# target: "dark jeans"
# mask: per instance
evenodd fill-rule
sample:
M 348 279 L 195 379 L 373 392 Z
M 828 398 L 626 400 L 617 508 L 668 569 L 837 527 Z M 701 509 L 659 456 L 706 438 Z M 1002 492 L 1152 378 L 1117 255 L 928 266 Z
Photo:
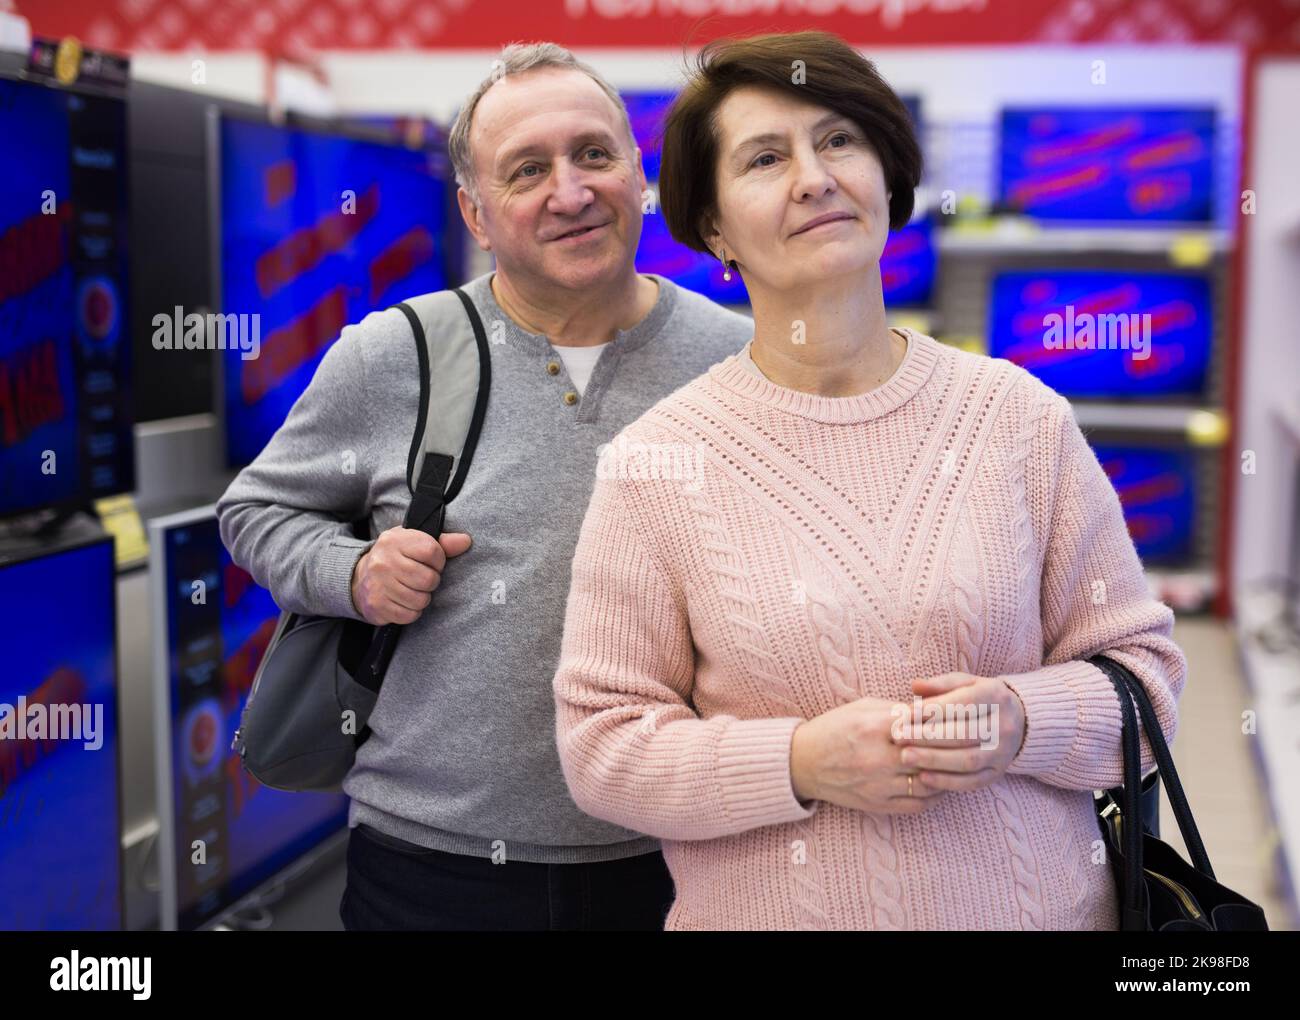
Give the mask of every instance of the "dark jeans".
M 361 824 L 351 830 L 347 853 L 347 882 L 339 912 L 346 930 L 661 930 L 675 895 L 674 884 L 660 851 L 604 862 L 559 864 L 513 861 L 495 864 L 488 858 L 438 851 L 409 843 Z

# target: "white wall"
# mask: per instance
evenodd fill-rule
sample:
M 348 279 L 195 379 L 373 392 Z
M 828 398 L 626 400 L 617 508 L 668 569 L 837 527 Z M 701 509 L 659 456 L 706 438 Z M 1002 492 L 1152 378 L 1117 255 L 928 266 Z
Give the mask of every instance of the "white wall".
M 928 114 L 942 120 L 992 120 L 999 106 L 1013 102 L 1203 102 L 1215 104 L 1226 117 L 1238 118 L 1240 60 L 1235 48 L 1224 46 L 1160 47 L 1098 46 L 1034 47 L 884 47 L 866 52 L 897 91 L 923 93 Z M 332 51 L 321 55 L 342 110 L 426 115 L 448 122 L 464 97 L 488 74 L 499 51 Z M 144 54 L 133 57 L 133 74 L 146 80 L 190 88 L 193 58 L 205 59 L 209 89 L 238 98 L 264 101 L 264 59 L 259 53 Z M 676 49 L 619 50 L 583 49 L 576 53 L 620 88 L 676 87 L 683 79 L 684 55 Z M 1092 85 L 1093 61 L 1104 61 L 1106 84 Z
M 1153 48 L 1112 46 L 1036 47 L 913 48 L 899 47 L 865 51 L 897 91 L 925 93 L 929 110 L 942 119 L 991 119 L 997 108 L 1008 102 L 1095 101 L 1101 103 L 1135 101 L 1205 102 L 1219 104 L 1226 115 L 1237 116 L 1239 59 L 1233 47 L 1218 46 Z M 446 117 L 489 72 L 497 50 L 441 52 L 338 51 L 322 58 L 345 110 L 389 110 Z M 583 50 L 576 53 L 620 88 L 678 86 L 682 80 L 683 54 L 676 50 Z M 1091 85 L 1092 61 L 1105 61 L 1106 85 Z
M 211 54 L 197 52 L 193 54 L 133 54 L 131 72 L 133 78 L 161 85 L 210 93 L 216 96 L 255 103 L 264 103 L 266 98 L 265 77 L 267 62 L 259 52 L 235 52 Z M 201 85 L 194 82 L 196 60 L 201 60 L 204 81 Z
M 1242 185 L 1257 192 L 1257 212 L 1251 222 L 1246 257 L 1241 392 L 1247 395 L 1240 408 L 1238 449 L 1255 451 L 1257 473 L 1238 477 L 1234 542 L 1235 556 L 1233 588 L 1239 595 L 1245 585 L 1285 571 L 1290 518 L 1300 511 L 1292 505 L 1291 490 L 1295 460 L 1294 447 L 1287 442 L 1275 414 L 1282 403 L 1300 404 L 1300 174 L 1300 119 L 1300 59 L 1277 59 L 1265 62 L 1259 70 L 1251 141 L 1254 171 Z

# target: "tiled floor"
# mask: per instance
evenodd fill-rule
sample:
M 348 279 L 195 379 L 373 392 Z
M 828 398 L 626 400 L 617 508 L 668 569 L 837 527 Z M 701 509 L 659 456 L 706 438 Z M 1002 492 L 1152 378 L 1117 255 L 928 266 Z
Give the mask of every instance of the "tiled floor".
M 1261 777 L 1250 742 L 1255 737 L 1242 735 L 1242 712 L 1251 707 L 1248 689 L 1242 675 L 1231 627 L 1210 617 L 1178 618 L 1173 636 L 1188 658 L 1189 676 L 1180 701 L 1180 723 L 1171 751 L 1209 857 L 1219 881 L 1262 906 L 1273 930 L 1294 930 L 1298 926 L 1277 876 L 1278 836 L 1271 820 Z M 1161 837 L 1186 857 L 1186 850 L 1163 790 L 1161 798 Z

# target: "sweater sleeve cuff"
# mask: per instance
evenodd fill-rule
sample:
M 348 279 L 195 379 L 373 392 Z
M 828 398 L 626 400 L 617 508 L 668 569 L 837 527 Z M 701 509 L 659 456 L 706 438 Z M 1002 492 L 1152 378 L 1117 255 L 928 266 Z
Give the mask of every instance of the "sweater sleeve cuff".
M 1027 737 L 1008 767 L 1008 774 L 1038 775 L 1056 772 L 1076 754 L 1078 748 L 1105 744 L 1114 728 L 1117 700 L 1111 683 L 1098 668 L 1084 661 L 1070 661 L 1000 678 L 1019 696 L 1025 707 Z
M 718 772 L 725 809 L 729 817 L 752 828 L 807 819 L 816 813 L 818 802 L 812 801 L 807 807 L 794 795 L 790 766 L 791 743 L 794 731 L 805 719 L 790 718 L 737 720 L 732 722 L 721 735 L 718 746 Z
M 331 617 L 364 620 L 353 603 L 351 589 L 353 570 L 361 556 L 373 543 L 365 540 L 344 536 L 332 537 L 315 565 L 316 590 L 324 610 L 323 615 Z

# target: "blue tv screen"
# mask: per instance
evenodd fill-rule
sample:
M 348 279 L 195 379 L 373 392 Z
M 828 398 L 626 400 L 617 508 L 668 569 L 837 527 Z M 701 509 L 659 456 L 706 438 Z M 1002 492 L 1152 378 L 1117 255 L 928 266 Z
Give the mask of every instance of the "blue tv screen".
M 621 94 L 627 109 L 634 139 L 641 151 L 646 180 L 653 185 L 658 180 L 660 171 L 663 118 L 668 108 L 676 97 L 676 93 L 671 91 L 628 91 Z
M 1196 495 L 1195 457 L 1190 450 L 1115 445 L 1093 444 L 1093 449 L 1119 497 L 1130 534 L 1143 561 L 1154 565 L 1187 563 L 1193 556 Z
M 989 317 L 989 353 L 1021 365 L 1064 396 L 1115 400 L 1132 397 L 1193 398 L 1204 394 L 1211 348 L 1212 322 L 1209 280 L 1196 275 L 1086 271 L 1012 272 L 999 273 L 993 280 Z
M 933 223 L 929 218 L 920 218 L 889 234 L 882 255 L 880 265 L 884 300 L 887 305 L 908 306 L 926 305 L 930 303 L 935 281 L 937 259 Z
M 920 142 L 923 131 L 922 112 L 922 100 L 920 95 L 908 95 L 899 96 L 907 110 L 915 131 Z
M 122 928 L 115 589 L 113 542 L 108 538 L 0 566 L 0 650 L 5 666 L 0 672 L 0 930 L 109 930 Z
M 678 93 L 670 90 L 628 90 L 620 93 L 627 110 L 635 142 L 641 150 L 646 179 L 653 185 L 659 178 L 661 162 L 663 119 Z M 913 95 L 908 95 L 901 98 L 912 120 L 919 139 L 921 132 L 921 97 Z
M 171 796 L 174 844 L 159 851 L 173 854 L 176 866 L 178 928 L 188 931 L 216 919 L 244 896 L 346 824 L 347 798 L 341 793 L 289 793 L 262 786 L 245 771 L 231 743 L 259 665 L 274 632 L 279 612 L 269 593 L 232 562 L 220 538 L 215 516 L 164 529 L 170 746 L 159 750 L 170 755 L 172 784 L 159 796 Z M 194 840 L 203 840 L 207 859 L 194 861 Z
M 720 304 L 748 305 L 748 295 L 738 273 L 733 272 L 731 282 L 723 280 L 723 267 L 716 258 L 692 250 L 672 239 L 662 216 L 657 213 L 645 215 L 636 263 L 640 272 L 657 273 Z M 929 304 L 934 286 L 936 259 L 932 223 L 924 217 L 889 235 L 881 264 L 885 301 L 898 305 L 911 306 Z M 672 91 L 636 90 L 621 92 L 637 144 L 641 149 L 647 183 L 656 188 L 660 171 L 663 118 L 678 93 Z M 904 104 L 920 131 L 920 97 L 904 97 Z
M 1001 115 L 1001 151 L 999 193 L 1003 203 L 1030 216 L 1048 220 L 1097 221 L 1208 222 L 1213 218 L 1213 168 L 1215 113 L 1211 108 L 1076 107 L 1006 108 Z
M 0 79 L 0 139 L 4 140 L 5 158 L 0 159 L 0 408 L 0 518 L 127 491 L 134 487 L 127 254 L 127 176 L 125 162 L 125 108 L 120 100 L 81 94 L 39 84 Z
M 663 215 L 645 214 L 636 263 L 639 272 L 659 274 L 720 304 L 731 305 L 748 305 L 748 295 L 739 273 L 733 271 L 730 283 L 722 278 L 723 268 L 718 259 L 692 250 L 674 240 L 669 233 Z M 935 280 L 936 254 L 933 239 L 933 224 L 927 220 L 918 220 L 889 235 L 880 264 L 885 302 L 902 306 L 925 305 L 931 300 Z
M 436 172 L 433 152 L 225 117 L 220 127 L 222 311 L 228 315 L 259 315 L 257 342 L 242 342 L 242 349 L 224 350 L 224 410 L 228 465 L 246 464 L 260 452 L 309 382 L 325 352 L 346 325 L 408 297 L 445 288 L 446 179 Z M 239 328 L 254 329 L 251 318 Z
M 744 305 L 748 303 L 747 292 L 738 272 L 733 271 L 731 282 L 723 280 L 724 268 L 717 258 L 692 250 L 674 240 L 668 231 L 664 217 L 657 212 L 644 215 L 640 242 L 636 259 L 636 268 L 643 273 L 654 273 L 664 276 L 680 286 L 697 292 L 720 304 L 729 305 Z

